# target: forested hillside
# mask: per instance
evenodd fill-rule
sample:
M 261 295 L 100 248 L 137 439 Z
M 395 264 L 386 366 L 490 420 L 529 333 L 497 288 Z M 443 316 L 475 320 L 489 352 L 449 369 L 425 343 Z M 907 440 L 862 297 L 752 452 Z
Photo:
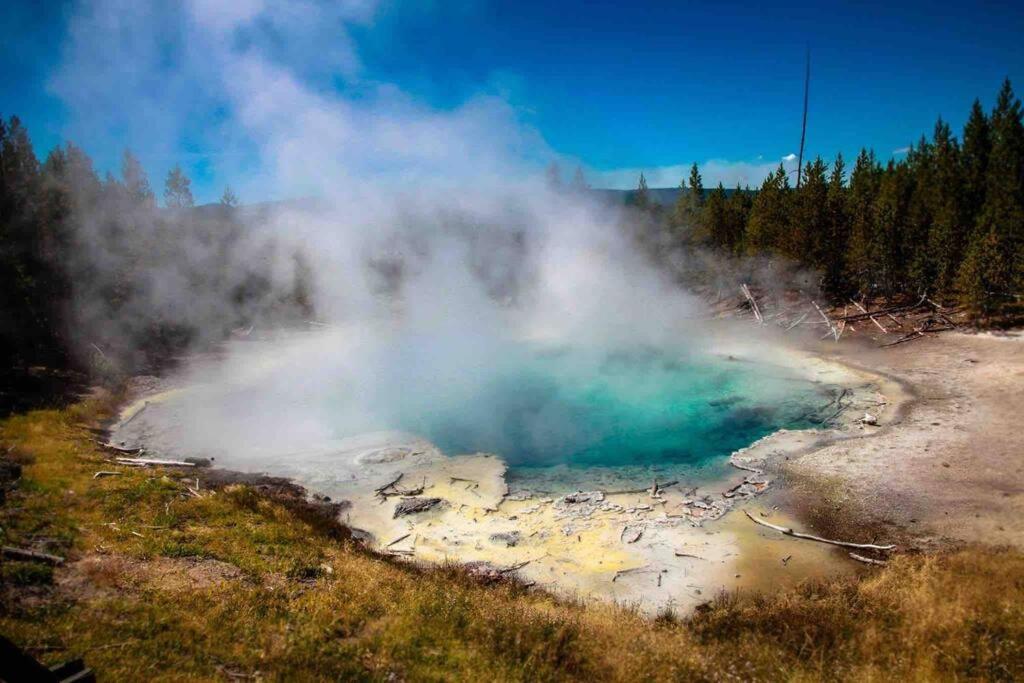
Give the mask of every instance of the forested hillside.
M 963 304 L 979 322 L 989 322 L 997 316 L 1019 316 L 1024 288 L 1024 133 L 1021 104 L 1007 80 L 1000 89 L 994 109 L 988 114 L 976 100 L 960 137 L 956 137 L 947 123 L 939 119 L 930 137 L 922 136 L 902 159 L 880 163 L 873 151 L 863 149 L 850 168 L 840 154 L 830 167 L 820 157 L 807 163 L 795 179 L 780 165 L 755 192 L 729 192 L 721 186 L 706 192 L 696 164 L 682 186 L 675 206 L 667 208 L 654 201 L 643 177 L 629 200 L 634 207 L 650 216 L 655 235 L 644 236 L 660 248 L 670 245 L 689 250 L 704 248 L 732 257 L 761 256 L 786 259 L 818 273 L 822 291 L 838 301 L 850 296 L 892 296 L 902 294 L 927 295 Z
M 139 161 L 128 151 L 124 151 L 120 177 L 99 177 L 86 153 L 71 142 L 54 149 L 40 163 L 25 127 L 14 117 L 0 123 L 0 367 L 11 368 L 44 365 L 52 368 L 71 367 L 102 373 L 132 372 L 164 361 L 192 342 L 222 339 L 230 330 L 257 320 L 268 321 L 311 315 L 308 270 L 299 253 L 292 254 L 294 278 L 284 280 L 270 269 L 281 246 L 271 239 L 255 240 L 238 218 L 233 191 L 226 189 L 219 210 L 195 210 L 189 180 L 178 166 L 167 175 L 161 208 Z

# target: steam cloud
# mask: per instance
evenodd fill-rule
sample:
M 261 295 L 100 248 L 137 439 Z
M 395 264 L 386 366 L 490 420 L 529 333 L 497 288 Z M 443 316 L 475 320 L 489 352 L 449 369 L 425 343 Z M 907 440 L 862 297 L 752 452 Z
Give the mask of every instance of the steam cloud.
M 181 151 L 184 141 L 217 151 L 205 167 L 212 178 L 230 180 L 244 198 L 315 196 L 317 200 L 273 204 L 248 225 L 235 258 L 216 262 L 220 277 L 240 282 L 250 258 L 273 260 L 273 272 L 286 283 L 295 267 L 290 255 L 299 250 L 312 266 L 314 306 L 326 332 L 286 337 L 273 347 L 235 344 L 215 363 L 196 363 L 185 373 L 207 387 L 183 410 L 190 447 L 217 453 L 231 446 L 269 455 L 387 422 L 400 395 L 421 396 L 424 403 L 475 394 L 526 340 L 597 349 L 642 345 L 692 347 L 704 342 L 692 321 L 699 305 L 636 251 L 622 228 L 620 211 L 574 194 L 551 191 L 536 171 L 555 155 L 507 102 L 484 93 L 449 111 L 426 107 L 393 85 L 365 80 L 348 28 L 370 26 L 383 8 L 371 1 L 280 3 L 194 0 L 183 5 L 100 0 L 79 5 L 71 19 L 65 58 L 51 83 L 75 115 L 69 133 L 86 126 L 109 132 L 111 148 L 129 144 L 142 150 L 143 161 L 163 160 Z M 167 315 L 188 315 L 198 326 L 222 331 L 227 313 L 221 301 L 204 302 L 203 293 L 182 285 L 174 272 L 180 261 L 201 262 L 206 252 L 200 239 L 185 252 L 151 258 L 147 271 Z M 97 262 L 109 257 L 110 241 L 97 240 L 85 257 Z M 282 248 L 265 248 L 270 237 Z M 88 310 L 88 295 L 77 304 Z

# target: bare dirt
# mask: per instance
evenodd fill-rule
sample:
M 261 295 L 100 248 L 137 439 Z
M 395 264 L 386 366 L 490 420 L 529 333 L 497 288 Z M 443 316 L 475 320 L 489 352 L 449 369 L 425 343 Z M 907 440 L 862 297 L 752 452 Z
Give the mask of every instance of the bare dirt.
M 1024 337 L 1020 333 L 1003 335 L 947 333 L 888 348 L 869 348 L 843 343 L 832 350 L 837 360 L 891 376 L 904 384 L 911 396 L 879 438 L 842 440 L 791 459 L 782 469 L 795 478 L 814 481 L 830 489 L 827 495 L 837 517 L 844 513 L 868 515 L 874 521 L 902 531 L 920 549 L 967 542 L 1024 547 L 1024 440 L 1021 435 L 1024 406 Z

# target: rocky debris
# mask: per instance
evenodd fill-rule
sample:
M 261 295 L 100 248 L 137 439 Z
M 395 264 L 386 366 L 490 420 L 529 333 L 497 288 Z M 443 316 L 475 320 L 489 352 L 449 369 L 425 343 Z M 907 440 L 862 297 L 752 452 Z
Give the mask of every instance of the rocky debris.
M 588 492 L 578 491 L 562 497 L 555 501 L 555 505 L 559 507 L 563 507 L 567 505 L 571 505 L 587 503 L 599 503 L 603 501 L 606 495 L 601 491 L 592 491 Z
M 395 518 L 427 511 L 443 504 L 443 499 L 434 497 L 427 498 L 421 497 L 411 497 L 400 500 L 395 507 L 393 517 Z
M 750 497 L 762 492 L 768 487 L 770 480 L 765 478 L 751 477 L 747 477 L 739 484 L 726 491 L 722 494 L 724 498 L 745 497 Z
M 574 517 L 588 517 L 595 512 L 600 511 L 604 505 L 605 495 L 602 491 L 592 491 L 586 492 L 578 491 L 553 500 L 553 507 L 562 514 L 556 514 L 556 519 L 561 519 L 569 516 Z
M 497 544 L 502 544 L 506 547 L 513 547 L 517 545 L 521 539 L 521 535 L 519 531 L 510 531 L 491 534 L 489 538 L 490 541 Z

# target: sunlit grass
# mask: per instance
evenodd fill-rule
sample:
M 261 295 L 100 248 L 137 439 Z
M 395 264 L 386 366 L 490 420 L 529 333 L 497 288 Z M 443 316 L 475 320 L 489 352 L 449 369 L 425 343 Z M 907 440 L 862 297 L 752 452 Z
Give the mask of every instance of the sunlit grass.
M 49 663 L 79 655 L 106 680 L 189 680 L 258 673 L 269 679 L 558 680 L 852 679 L 857 680 L 1012 679 L 1024 677 L 1024 558 L 1018 552 L 977 549 L 942 555 L 898 557 L 886 568 L 867 570 L 862 577 L 811 582 L 771 595 L 722 595 L 688 621 L 667 613 L 651 620 L 619 607 L 568 603 L 509 584 L 485 587 L 452 566 L 420 571 L 372 555 L 284 503 L 238 485 L 196 498 L 187 492 L 177 473 L 121 468 L 122 476 L 92 479 L 96 470 L 111 469 L 78 424 L 101 414 L 106 404 L 97 400 L 63 411 L 39 411 L 0 423 L 0 443 L 24 464 L 24 477 L 0 511 L 5 544 L 41 547 L 79 562 L 52 572 L 7 562 L 0 631 Z

